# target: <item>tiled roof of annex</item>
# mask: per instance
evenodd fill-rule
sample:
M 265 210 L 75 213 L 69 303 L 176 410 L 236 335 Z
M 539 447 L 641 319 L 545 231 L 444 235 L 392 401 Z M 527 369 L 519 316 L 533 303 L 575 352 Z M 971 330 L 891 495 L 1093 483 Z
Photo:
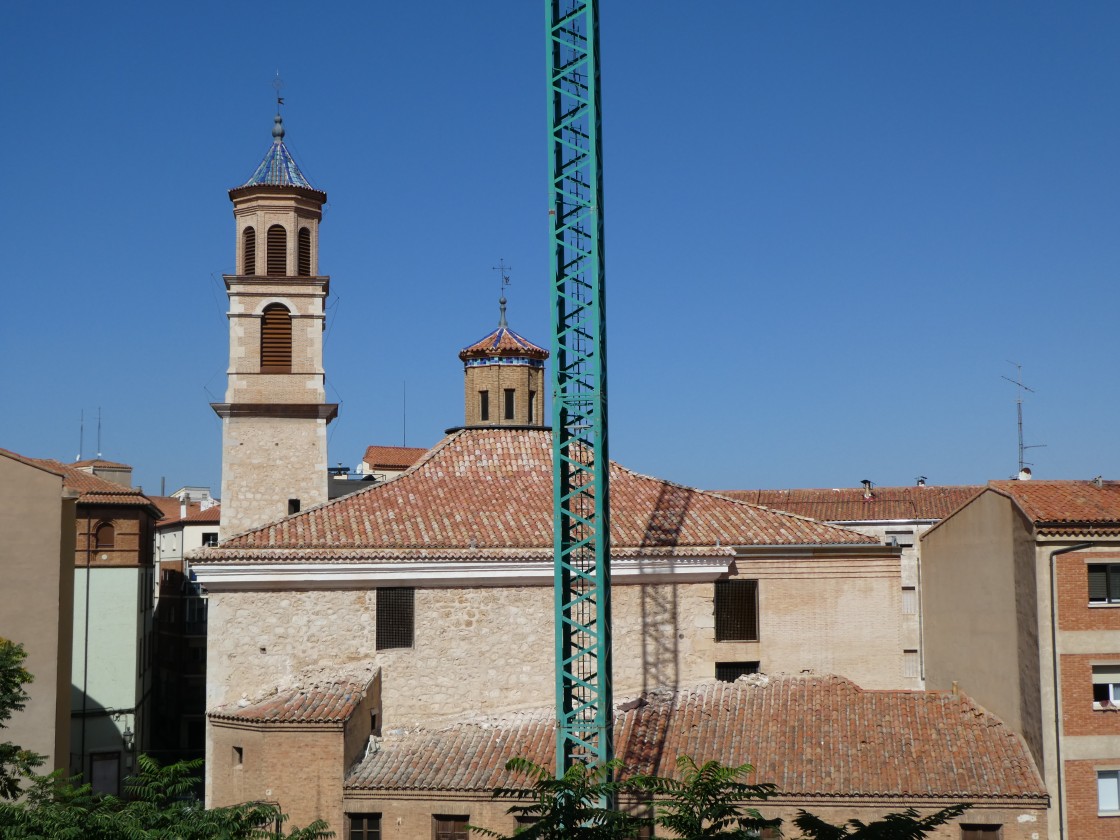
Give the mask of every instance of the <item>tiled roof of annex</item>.
M 646 694 L 643 705 L 629 704 L 617 710 L 615 729 L 616 755 L 626 767 L 623 775 L 652 772 L 662 776 L 678 776 L 676 757 L 688 754 L 698 763 L 715 759 L 726 765 L 754 764 L 756 770 L 748 781 L 774 783 L 782 796 L 959 798 L 964 801 L 1044 799 L 1047 793 L 1023 740 L 1008 727 L 964 696 L 940 691 L 865 690 L 840 676 L 787 676 L 742 678 L 735 683 L 710 683 L 674 694 Z M 526 780 L 504 770 L 505 761 L 518 755 L 550 769 L 554 767 L 554 718 L 543 712 L 388 736 L 346 776 L 347 790 L 403 790 L 480 791 L 524 785 Z
M 59 473 L 63 476 L 63 482 L 65 487 L 78 493 L 78 502 L 82 504 L 107 504 L 151 507 L 155 511 L 160 510 L 140 489 L 126 487 L 101 478 L 65 463 L 51 459 L 28 459 L 51 471 Z
M 723 495 L 769 508 L 798 514 L 823 521 L 842 522 L 909 520 L 942 520 L 982 490 L 982 486 L 947 486 L 915 485 L 899 487 L 874 487 L 869 498 L 861 488 L 760 490 L 740 490 L 718 491 Z
M 404 470 L 416 463 L 429 450 L 419 447 L 369 445 L 363 458 L 363 462 L 373 469 L 381 469 Z
M 258 723 L 281 724 L 337 724 L 346 722 L 365 696 L 366 684 L 350 680 L 340 680 L 333 682 L 286 691 L 245 707 L 232 706 L 219 708 L 209 713 L 211 719 Z
M 199 562 L 262 560 L 327 561 L 383 559 L 388 560 L 478 558 L 481 549 L 486 559 L 549 559 L 552 555 L 552 448 L 550 431 L 519 428 L 467 428 L 452 432 L 407 471 L 390 480 L 229 539 L 219 547 L 200 549 L 194 558 Z M 611 548 L 615 558 L 663 556 L 694 557 L 733 556 L 732 545 L 877 545 L 875 538 L 791 514 L 773 511 L 636 473 L 611 462 Z
M 1026 516 L 1040 528 L 1080 525 L 1093 526 L 1120 526 L 1120 481 L 1058 480 L 1032 480 L 1001 480 L 989 482 L 989 488 L 1013 499 Z

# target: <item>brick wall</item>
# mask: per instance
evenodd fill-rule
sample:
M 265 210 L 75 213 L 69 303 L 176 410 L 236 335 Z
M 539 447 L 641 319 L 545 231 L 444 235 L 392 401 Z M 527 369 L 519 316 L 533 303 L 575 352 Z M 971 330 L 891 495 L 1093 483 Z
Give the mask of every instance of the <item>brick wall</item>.
M 1120 814 L 1113 816 L 1098 816 L 1097 769 L 1115 769 L 1120 762 L 1106 762 L 1087 760 L 1065 761 L 1066 817 L 1069 837 L 1073 840 L 1114 840 L 1120 836 Z
M 547 425 L 551 420 L 544 415 L 544 387 L 543 368 L 526 365 L 492 365 L 465 367 L 465 424 L 469 426 L 484 425 Z M 515 390 L 514 419 L 506 420 L 504 412 L 504 389 Z M 480 412 L 480 391 L 487 391 L 489 395 L 489 412 L 487 420 L 482 420 Z M 531 424 L 529 416 L 529 391 L 535 393 L 534 414 Z
M 91 505 L 82 504 L 78 509 L 76 524 L 75 566 L 84 567 L 88 560 L 91 567 L 133 567 L 151 565 L 153 549 L 151 534 L 152 524 L 152 514 L 138 507 Z M 98 548 L 96 544 L 96 532 L 101 523 L 111 523 L 114 528 L 114 543 L 112 547 Z
M 1091 563 L 1120 563 L 1120 552 L 1075 552 L 1056 557 L 1057 594 L 1059 621 L 1059 628 L 1063 630 L 1120 630 L 1120 605 L 1089 606 L 1087 566 Z

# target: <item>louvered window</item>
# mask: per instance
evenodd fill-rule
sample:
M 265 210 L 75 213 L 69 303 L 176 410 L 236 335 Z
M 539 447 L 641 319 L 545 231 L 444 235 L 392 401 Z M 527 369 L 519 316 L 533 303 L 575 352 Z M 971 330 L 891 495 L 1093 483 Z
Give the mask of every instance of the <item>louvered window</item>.
M 377 588 L 376 593 L 376 650 L 413 647 L 414 637 L 414 588 L 401 588 Z
M 309 229 L 305 227 L 299 230 L 298 237 L 298 275 L 304 277 L 311 277 L 311 234 Z
M 282 225 L 273 225 L 267 231 L 267 259 L 266 272 L 268 276 L 285 276 L 287 251 L 286 230 Z
M 715 582 L 715 631 L 716 641 L 758 641 L 758 589 L 756 580 L 725 580 Z
M 108 548 L 113 548 L 115 544 L 115 529 L 112 523 L 103 523 L 97 527 L 95 534 L 95 545 L 97 549 Z
M 260 369 L 262 373 L 290 373 L 292 365 L 292 329 L 290 313 L 284 306 L 274 304 L 266 307 L 262 315 L 261 328 Z
M 1089 604 L 1113 604 L 1120 603 L 1120 564 L 1090 564 L 1088 568 L 1088 580 Z
M 243 232 L 243 266 L 242 273 L 245 275 L 256 275 L 256 235 L 254 227 L 246 227 Z

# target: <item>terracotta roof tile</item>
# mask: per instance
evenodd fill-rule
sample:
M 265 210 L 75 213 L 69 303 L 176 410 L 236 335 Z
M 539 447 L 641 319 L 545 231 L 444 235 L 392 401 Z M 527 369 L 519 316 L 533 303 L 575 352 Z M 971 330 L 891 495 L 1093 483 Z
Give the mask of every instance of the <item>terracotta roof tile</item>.
M 497 329 L 462 350 L 459 355 L 462 360 L 492 357 L 523 357 L 542 361 L 548 358 L 549 352 L 526 339 L 506 326 L 499 326 Z
M 264 550 L 295 550 L 299 560 L 343 560 L 348 551 L 410 552 L 418 558 L 448 557 L 460 552 L 485 550 L 488 558 L 510 551 L 510 557 L 552 557 L 552 453 L 550 431 L 492 428 L 459 430 L 449 435 L 409 470 L 393 479 L 232 538 L 219 547 L 201 550 L 195 557 L 201 561 L 267 559 Z M 732 545 L 873 545 L 877 541 L 856 532 L 644 476 L 611 463 L 612 556 L 730 556 Z
M 871 498 L 866 498 L 863 488 L 760 490 L 739 490 L 717 491 L 724 495 L 776 510 L 781 510 L 828 522 L 884 521 L 895 520 L 942 520 L 983 489 L 981 486 L 915 486 L 873 488 Z
M 159 510 L 139 489 L 125 487 L 119 484 L 101 478 L 70 465 L 51 459 L 31 459 L 49 470 L 62 474 L 65 487 L 79 493 L 78 503 L 147 506 Z
M 98 467 L 112 469 L 132 469 L 131 465 L 110 461 L 98 458 L 86 459 L 74 462 L 71 466 L 78 467 Z
M 1039 526 L 1067 524 L 1107 524 L 1120 525 L 1120 481 L 1102 481 L 1099 486 L 1093 481 L 1063 480 L 1032 480 L 992 480 L 988 486 L 995 491 L 1012 498 L 1028 518 Z
M 293 690 L 244 707 L 231 706 L 218 709 L 208 715 L 215 719 L 265 723 L 338 723 L 346 721 L 365 697 L 366 684 L 352 681 L 339 681 L 333 683 Z
M 403 470 L 409 468 L 419 460 L 428 450 L 420 447 L 388 446 L 370 445 L 367 449 L 362 461 L 373 469 Z
M 41 460 L 24 456 L 6 449 L 0 448 L 0 456 L 6 457 L 10 459 L 38 469 L 61 477 L 64 473 L 60 470 L 49 466 Z
M 715 759 L 729 766 L 751 762 L 756 768 L 751 781 L 775 783 L 783 795 L 953 798 L 968 801 L 1046 798 L 1045 788 L 1022 738 L 963 695 L 929 691 L 866 691 L 838 676 L 779 677 L 703 685 L 674 695 L 646 695 L 646 705 L 616 714 L 616 753 L 631 774 L 637 772 L 676 776 L 676 757 L 687 754 L 699 762 Z M 346 776 L 347 789 L 402 790 L 482 790 L 524 784 L 524 779 L 503 770 L 507 759 L 520 755 L 548 768 L 554 767 L 554 719 L 543 713 L 388 736 Z

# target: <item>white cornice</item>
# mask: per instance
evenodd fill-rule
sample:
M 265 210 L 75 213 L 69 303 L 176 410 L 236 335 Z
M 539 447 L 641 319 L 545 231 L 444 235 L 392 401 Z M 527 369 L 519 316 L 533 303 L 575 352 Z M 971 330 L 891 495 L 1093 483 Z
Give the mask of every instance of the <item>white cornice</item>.
M 211 592 L 246 590 L 320 589 L 366 588 L 380 586 L 413 586 L 425 588 L 471 586 L 551 586 L 554 574 L 553 563 L 545 561 L 473 561 L 467 562 L 323 563 L 191 563 L 197 580 Z M 728 572 L 731 558 L 646 558 L 613 562 L 612 579 L 619 583 L 695 582 L 714 579 Z

